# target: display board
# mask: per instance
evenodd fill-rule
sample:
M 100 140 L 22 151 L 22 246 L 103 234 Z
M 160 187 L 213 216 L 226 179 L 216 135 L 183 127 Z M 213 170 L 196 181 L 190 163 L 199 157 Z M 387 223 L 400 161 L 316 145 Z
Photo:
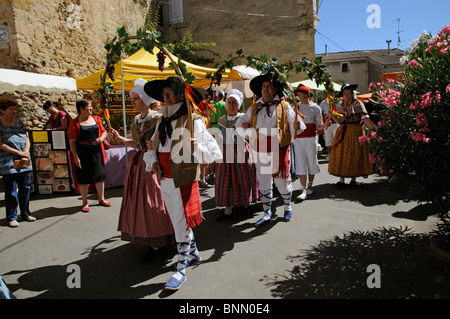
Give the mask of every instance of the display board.
M 51 194 L 71 191 L 71 175 L 69 167 L 70 164 L 68 154 L 68 140 L 65 131 L 30 131 L 29 134 L 31 144 L 30 153 L 32 154 L 33 166 L 33 180 L 32 184 L 36 193 L 41 194 Z

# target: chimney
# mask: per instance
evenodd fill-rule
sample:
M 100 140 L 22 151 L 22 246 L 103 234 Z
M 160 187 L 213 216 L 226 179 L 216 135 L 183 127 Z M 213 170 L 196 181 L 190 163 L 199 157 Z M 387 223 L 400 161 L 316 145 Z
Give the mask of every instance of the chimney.
M 388 56 L 390 53 L 390 46 L 391 40 L 386 40 L 386 42 L 388 45 Z

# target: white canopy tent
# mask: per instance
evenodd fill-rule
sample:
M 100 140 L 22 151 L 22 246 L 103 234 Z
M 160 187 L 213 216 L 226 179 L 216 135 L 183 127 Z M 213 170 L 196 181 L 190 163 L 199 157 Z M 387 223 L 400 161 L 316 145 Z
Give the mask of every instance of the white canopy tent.
M 238 65 L 233 67 L 233 70 L 236 70 L 239 74 L 243 80 L 238 80 L 226 82 L 222 82 L 220 86 L 214 86 L 215 91 L 221 89 L 225 92 L 229 92 L 232 89 L 237 89 L 242 92 L 243 92 L 245 97 L 250 98 L 254 95 L 253 94 L 249 86 L 250 80 L 257 76 L 261 74 L 260 72 L 253 68 L 249 67 L 245 65 Z
M 298 87 L 299 84 L 302 84 L 308 86 L 312 90 L 325 91 L 325 88 L 323 84 L 320 84 L 318 87 L 315 81 L 311 80 L 307 79 L 309 80 L 305 80 L 297 82 L 291 83 L 292 86 L 294 90 Z M 335 91 L 339 92 L 341 88 L 341 85 L 334 82 L 332 82 L 333 87 Z
M 75 93 L 77 90 L 76 81 L 72 78 L 34 73 L 16 70 L 6 69 L 0 69 L 0 94 L 5 92 L 22 91 L 35 92 L 40 91 L 57 93 L 70 91 Z

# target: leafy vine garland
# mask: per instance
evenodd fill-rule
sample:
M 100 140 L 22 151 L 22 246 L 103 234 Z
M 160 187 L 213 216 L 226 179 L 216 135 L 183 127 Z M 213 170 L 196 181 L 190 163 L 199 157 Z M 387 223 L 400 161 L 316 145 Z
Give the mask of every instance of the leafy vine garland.
M 322 57 L 317 57 L 312 61 L 304 57 L 298 61 L 288 61 L 284 63 L 279 63 L 278 59 L 264 55 L 256 57 L 252 54 L 245 56 L 242 49 L 236 51 L 234 56 L 231 52 L 222 63 L 214 65 L 216 72 L 206 74 L 206 78 L 210 80 L 210 85 L 207 91 L 211 94 L 213 85 L 221 85 L 222 75 L 228 69 L 232 69 L 235 65 L 235 60 L 245 58 L 247 59 L 247 66 L 252 66 L 262 73 L 275 78 L 285 86 L 284 95 L 291 99 L 296 106 L 294 91 L 289 82 L 287 81 L 291 72 L 302 73 L 306 73 L 310 79 L 315 81 L 317 85 L 324 84 L 331 110 L 336 113 L 335 106 L 338 101 L 332 83 L 331 74 L 326 71 L 326 67 L 322 62 Z M 163 37 L 159 31 L 152 30 L 138 29 L 135 36 L 130 36 L 124 26 L 117 30 L 117 35 L 109 42 L 105 44 L 106 56 L 107 63 L 104 74 L 101 77 L 101 87 L 97 91 L 100 102 L 100 106 L 104 113 L 109 127 L 108 102 L 108 96 L 113 90 L 113 83 L 107 81 L 107 75 L 114 83 L 115 79 L 114 73 L 115 69 L 114 65 L 120 61 L 123 54 L 130 55 L 142 48 L 153 54 L 155 47 L 159 49 L 157 56 L 160 71 L 164 71 L 164 65 L 166 57 L 170 56 L 166 48 L 167 42 Z M 181 89 L 185 89 L 186 85 L 190 85 L 195 81 L 195 76 L 191 73 L 189 73 L 179 57 L 177 61 L 170 60 L 169 67 L 175 70 L 182 84 Z

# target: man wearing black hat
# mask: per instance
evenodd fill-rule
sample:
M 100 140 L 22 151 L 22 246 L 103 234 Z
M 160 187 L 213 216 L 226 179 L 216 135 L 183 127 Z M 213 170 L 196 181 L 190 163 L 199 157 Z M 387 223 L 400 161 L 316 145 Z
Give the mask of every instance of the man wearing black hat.
M 259 99 L 245 114 L 239 118 L 236 124 L 237 132 L 245 136 L 250 137 L 257 174 L 260 199 L 263 205 L 264 216 L 255 224 L 255 228 L 272 222 L 272 211 L 271 211 L 273 184 L 274 182 L 284 201 L 284 220 L 289 221 L 292 216 L 292 209 L 291 204 L 292 190 L 290 170 L 290 145 L 292 138 L 300 128 L 301 118 L 298 117 L 299 121 L 295 121 L 295 112 L 288 102 L 282 101 L 284 84 L 278 81 L 277 75 L 264 74 L 253 78 L 250 83 L 251 90 Z
M 207 132 L 205 124 L 202 118 L 194 114 L 190 114 L 185 95 L 189 94 L 195 104 L 202 102 L 202 95 L 194 88 L 185 86 L 175 77 L 171 77 L 166 80 L 156 80 L 145 83 L 144 91 L 151 97 L 166 104 L 160 111 L 163 115 L 159 120 L 153 138 L 153 150 L 148 151 L 144 156 L 147 171 L 151 171 L 161 177 L 161 192 L 173 225 L 178 253 L 177 270 L 164 287 L 169 290 L 178 290 L 186 280 L 186 266 L 201 259 L 197 249 L 192 228 L 198 225 L 203 220 L 198 182 L 200 163 L 210 163 L 223 158 L 220 149 L 214 138 Z M 189 131 L 189 116 L 193 116 L 193 132 Z

